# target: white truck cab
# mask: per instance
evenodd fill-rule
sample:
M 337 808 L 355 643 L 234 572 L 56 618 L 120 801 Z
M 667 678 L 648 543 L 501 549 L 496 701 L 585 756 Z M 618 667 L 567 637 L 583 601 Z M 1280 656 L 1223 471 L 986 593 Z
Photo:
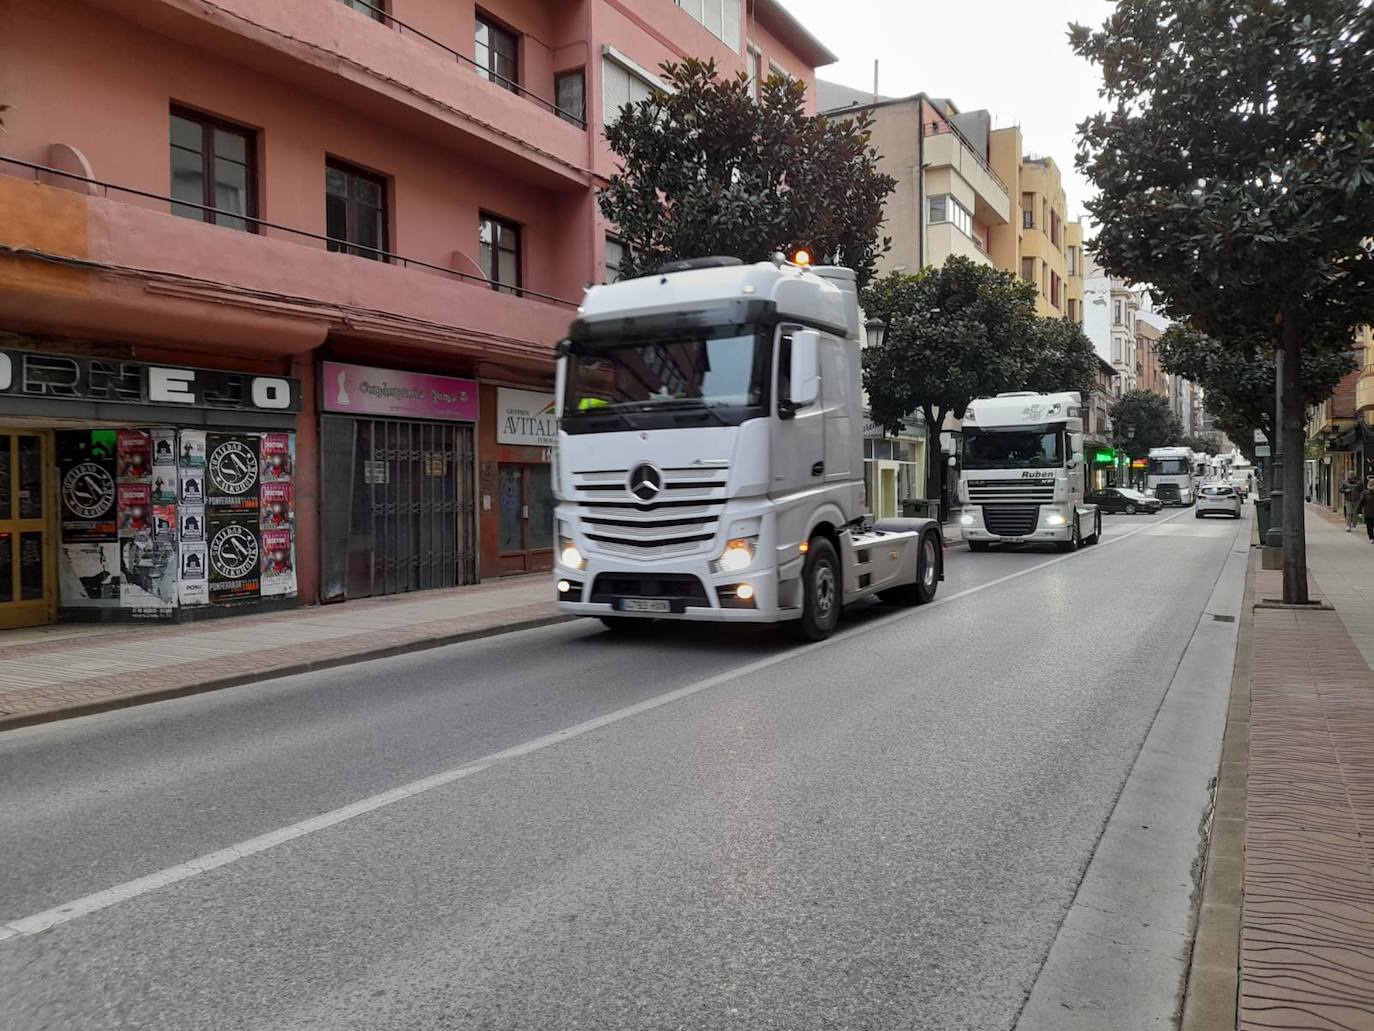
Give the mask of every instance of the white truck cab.
M 1080 544 L 1094 545 L 1100 539 L 1101 516 L 1096 505 L 1085 502 L 1081 396 L 1075 392 L 1054 393 L 1010 392 L 972 401 L 963 418 L 963 460 L 958 493 L 962 504 L 961 533 L 971 551 L 985 551 L 993 543 L 1054 543 L 1062 550 L 1076 550 Z
M 1148 453 L 1147 485 L 1162 504 L 1184 507 L 1192 506 L 1196 498 L 1197 474 L 1197 458 L 1191 448 L 1177 446 L 1150 449 Z
M 753 623 L 795 621 L 808 638 L 821 639 L 834 630 L 843 606 L 870 595 L 905 604 L 930 600 L 943 574 L 943 540 L 934 520 L 889 520 L 874 524 L 864 509 L 859 311 L 853 271 L 843 268 L 794 266 L 778 258 L 749 266 L 731 258 L 702 259 L 666 266 L 660 273 L 589 289 L 558 358 L 557 539 L 553 580 L 562 611 L 601 618 L 612 630 L 631 630 L 650 619 Z

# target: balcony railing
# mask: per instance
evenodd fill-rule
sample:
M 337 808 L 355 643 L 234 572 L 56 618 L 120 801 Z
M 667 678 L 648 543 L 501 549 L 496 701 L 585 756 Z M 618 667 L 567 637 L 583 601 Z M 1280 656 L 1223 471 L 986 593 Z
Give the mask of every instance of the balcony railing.
M 975 158 L 981 169 L 1010 196 L 1010 191 L 1006 184 L 992 168 L 984 155 L 980 153 L 962 132 L 951 122 L 932 121 L 922 125 L 923 135 L 927 137 L 951 132 Z
M 454 58 L 457 62 L 504 89 L 519 95 L 560 118 L 584 130 L 588 127 L 585 118 L 562 108 L 524 88 L 519 84 L 479 64 L 473 59 L 393 16 L 382 7 L 363 0 L 341 0 L 345 6 L 352 8 L 364 8 L 371 13 L 373 19 L 394 29 L 403 36 L 409 34 L 442 51 Z
M 572 310 L 577 308 L 576 302 L 528 289 L 493 283 L 485 277 L 448 268 L 384 250 L 360 246 L 355 242 L 310 232 L 246 215 L 240 212 L 212 207 L 120 185 L 35 163 L 0 155 L 0 166 L 14 166 L 32 171 L 34 181 L 39 181 L 39 175 L 50 175 L 83 183 L 103 191 L 102 196 L 108 198 L 111 193 L 161 202 L 171 206 L 194 209 L 206 214 L 220 215 L 251 224 L 255 233 L 265 229 L 325 244 L 331 249 L 407 268 L 421 268 L 459 281 L 463 281 Z

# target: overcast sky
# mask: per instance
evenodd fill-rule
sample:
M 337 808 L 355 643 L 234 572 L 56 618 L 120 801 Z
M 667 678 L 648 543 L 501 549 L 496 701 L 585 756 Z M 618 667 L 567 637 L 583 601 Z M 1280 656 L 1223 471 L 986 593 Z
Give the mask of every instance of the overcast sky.
M 1052 156 L 1063 171 L 1070 219 L 1082 214 L 1089 187 L 1074 167 L 1076 126 L 1086 115 L 1101 109 L 1098 70 L 1072 53 L 1067 41 L 1067 27 L 1071 20 L 1097 27 L 1112 13 L 1111 0 L 872 0 L 783 0 L 784 5 L 841 60 L 817 73 L 824 79 L 871 91 L 874 59 L 879 60 L 879 90 L 885 96 L 903 96 L 923 91 L 933 97 L 950 97 L 961 110 L 989 109 L 995 128 L 1020 124 L 1027 154 Z

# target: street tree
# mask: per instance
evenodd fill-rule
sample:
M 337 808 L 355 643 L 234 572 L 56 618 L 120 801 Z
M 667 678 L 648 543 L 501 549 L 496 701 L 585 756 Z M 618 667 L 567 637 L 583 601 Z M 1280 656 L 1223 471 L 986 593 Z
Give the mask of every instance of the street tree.
M 1136 389 L 1125 393 L 1112 407 L 1110 415 L 1119 446 L 1133 459 L 1146 457 L 1151 448 L 1179 446 L 1183 435 L 1182 426 L 1165 397 L 1148 390 Z
M 622 167 L 596 195 L 600 209 L 626 247 L 622 275 L 642 275 L 669 261 L 723 254 L 753 262 L 804 248 L 820 263 L 842 264 L 854 269 L 862 286 L 873 276 L 877 257 L 886 251 L 891 240 L 879 237 L 884 201 L 897 182 L 878 170 L 879 153 L 870 145 L 870 115 L 834 120 L 805 113 L 805 84 L 776 73 L 759 84 L 756 102 L 746 76 L 721 77 L 714 62 L 691 58 L 662 66 L 668 90 L 654 90 L 647 98 L 624 106 L 604 134 Z
M 1066 318 L 1037 318 L 1034 331 L 1034 351 L 1028 371 L 1023 375 L 1020 388 L 1041 393 L 1077 391 L 1086 403 L 1096 383 L 1098 359 L 1092 343 L 1076 321 Z
M 1303 511 L 1301 355 L 1306 351 L 1346 349 L 1355 326 L 1374 320 L 1374 260 L 1368 250 L 1374 203 L 1374 4 L 1364 0 L 1122 0 L 1097 32 L 1076 24 L 1069 29 L 1072 48 L 1101 68 L 1108 109 L 1081 124 L 1079 166 L 1100 193 L 1087 207 L 1101 227 L 1093 251 L 1108 273 L 1146 284 L 1167 313 L 1230 345 L 1246 340 L 1283 353 L 1282 420 L 1284 510 L 1282 522 L 1285 602 L 1308 601 Z
M 930 267 L 915 275 L 896 271 L 878 279 L 862 292 L 862 304 L 867 318 L 880 320 L 886 329 L 881 346 L 864 349 L 863 374 L 873 419 L 890 432 L 896 432 L 904 419 L 920 411 L 932 440 L 936 440 L 947 415 L 961 417 L 972 399 L 1022 387 L 1038 336 L 1034 310 L 1035 286 L 1005 271 L 953 255 L 940 268 Z M 933 493 L 942 481 L 938 446 L 927 447 L 926 481 Z
M 1157 346 L 1163 368 L 1202 387 L 1208 414 L 1252 462 L 1256 462 L 1254 432 L 1259 429 L 1269 441 L 1276 440 L 1274 386 L 1277 372 L 1275 353 L 1268 340 L 1226 344 L 1188 324 L 1174 324 L 1163 334 Z M 1302 352 L 1298 390 L 1305 410 L 1330 396 L 1342 378 L 1356 366 L 1348 351 L 1307 349 Z

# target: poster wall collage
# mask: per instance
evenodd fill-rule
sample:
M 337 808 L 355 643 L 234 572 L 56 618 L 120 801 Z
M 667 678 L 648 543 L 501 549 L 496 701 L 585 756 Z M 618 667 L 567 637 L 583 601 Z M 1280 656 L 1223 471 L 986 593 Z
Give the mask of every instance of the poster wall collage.
M 166 428 L 123 428 L 62 431 L 56 433 L 60 498 L 60 604 L 65 609 L 123 609 L 129 618 L 171 619 L 179 606 L 231 605 L 296 595 L 293 477 L 296 435 L 287 432 L 225 433 Z

